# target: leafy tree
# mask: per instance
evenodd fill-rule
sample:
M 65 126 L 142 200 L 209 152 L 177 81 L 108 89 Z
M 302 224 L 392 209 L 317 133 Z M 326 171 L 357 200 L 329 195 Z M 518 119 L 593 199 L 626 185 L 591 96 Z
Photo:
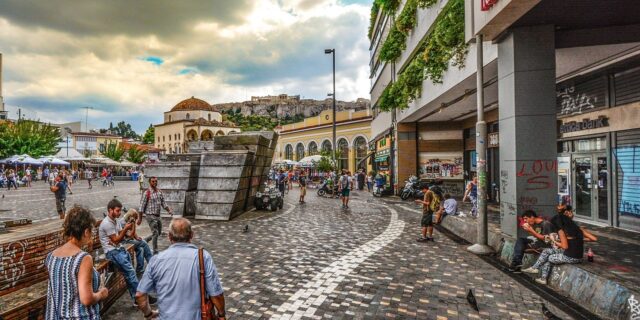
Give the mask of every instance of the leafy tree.
M 152 144 L 155 142 L 155 138 L 154 133 L 155 135 L 155 129 L 151 123 L 148 128 L 145 132 L 142 138 L 142 142 L 145 144 Z
M 106 146 L 105 150 L 102 154 L 106 157 L 115 161 L 121 161 L 123 155 L 124 155 L 125 151 L 123 147 L 119 144 L 113 143 L 111 143 Z
M 336 168 L 335 167 L 332 157 L 333 153 L 330 151 L 321 151 L 320 154 L 321 154 L 321 158 L 316 167 L 321 172 L 327 172 L 332 171 Z M 338 153 L 340 152 L 336 152 L 336 159 L 338 159 Z
M 127 160 L 137 164 L 144 162 L 146 156 L 144 151 L 136 145 L 132 145 L 129 149 L 127 153 Z
M 138 139 L 141 137 L 132 129 L 132 125 L 123 121 L 121 121 L 116 124 L 115 128 L 111 122 L 109 128 L 109 129 L 112 133 L 113 134 L 118 135 L 125 138 Z
M 59 128 L 46 124 L 30 120 L 22 120 L 15 123 L 0 123 L 0 157 L 3 158 L 19 154 L 27 154 L 35 158 L 43 156 L 55 154 L 58 150 L 57 145 L 60 140 L 60 133 Z

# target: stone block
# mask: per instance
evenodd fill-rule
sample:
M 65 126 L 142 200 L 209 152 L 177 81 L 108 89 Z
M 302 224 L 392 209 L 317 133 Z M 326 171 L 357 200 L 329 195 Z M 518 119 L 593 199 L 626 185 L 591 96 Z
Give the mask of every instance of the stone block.
M 248 189 L 241 189 L 239 190 L 222 191 L 220 190 L 200 190 L 197 195 L 196 200 L 199 203 L 218 203 L 223 204 L 234 203 L 245 199 L 246 191 Z
M 198 191 L 207 190 L 230 190 L 230 191 L 242 189 L 246 189 L 249 183 L 250 179 L 249 177 L 245 177 L 241 178 L 202 178 L 198 179 Z

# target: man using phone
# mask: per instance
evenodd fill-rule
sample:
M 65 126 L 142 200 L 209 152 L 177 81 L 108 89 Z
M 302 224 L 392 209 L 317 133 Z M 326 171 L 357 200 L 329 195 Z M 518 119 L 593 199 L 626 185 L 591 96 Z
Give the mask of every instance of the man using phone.
M 50 187 L 50 190 L 54 193 L 55 197 L 57 213 L 59 214 L 60 219 L 64 219 L 66 210 L 65 206 L 66 196 L 67 183 L 62 174 L 60 174 L 55 178 L 53 186 Z
M 517 239 L 514 248 L 514 252 L 511 264 L 508 268 L 510 272 L 517 273 L 521 273 L 522 262 L 526 249 L 532 249 L 539 251 L 550 246 L 546 243 L 546 239 L 555 229 L 551 223 L 543 218 L 538 216 L 533 210 L 527 210 L 522 214 L 520 227 L 530 235 L 529 237 L 521 237 Z M 533 237 L 535 240 L 529 238 Z

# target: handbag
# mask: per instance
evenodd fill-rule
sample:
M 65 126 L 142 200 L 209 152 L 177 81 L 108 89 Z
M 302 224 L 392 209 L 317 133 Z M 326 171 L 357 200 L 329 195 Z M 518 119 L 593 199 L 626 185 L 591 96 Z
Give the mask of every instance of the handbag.
M 201 246 L 198 250 L 199 266 L 200 293 L 201 307 L 201 320 L 217 320 L 218 318 L 215 312 L 215 308 L 212 302 L 206 295 L 205 276 L 205 272 L 203 254 L 204 249 Z

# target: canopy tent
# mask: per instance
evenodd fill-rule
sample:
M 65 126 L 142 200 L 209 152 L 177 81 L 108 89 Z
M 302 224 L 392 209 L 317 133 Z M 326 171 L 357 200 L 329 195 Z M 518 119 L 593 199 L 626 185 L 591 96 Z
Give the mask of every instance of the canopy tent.
M 31 157 L 28 155 L 24 154 L 22 155 L 15 155 L 11 157 L 1 160 L 0 163 L 15 165 L 40 165 L 44 164 L 42 162 Z
M 70 164 L 69 162 L 59 159 L 53 156 L 45 156 L 47 157 L 42 157 L 37 160 L 40 161 L 44 164 L 53 165 L 58 165 L 69 166 Z
M 298 165 L 298 162 L 291 160 L 286 159 L 288 160 L 283 160 L 275 162 L 274 164 L 278 165 L 282 165 L 293 166 Z
M 62 160 L 71 161 L 86 161 L 90 159 L 86 157 L 85 157 L 79 152 L 74 148 L 62 148 L 54 157 Z
M 315 167 L 320 161 L 322 157 L 321 155 L 314 155 L 312 156 L 308 156 L 303 158 L 298 162 L 301 167 Z
M 118 162 L 109 158 L 99 158 L 95 157 L 97 158 L 91 158 L 91 161 L 96 163 L 99 164 L 111 166 L 118 166 L 122 165 Z
M 129 167 L 135 167 L 140 166 L 137 164 L 127 160 L 124 160 L 119 163 L 120 166 Z

